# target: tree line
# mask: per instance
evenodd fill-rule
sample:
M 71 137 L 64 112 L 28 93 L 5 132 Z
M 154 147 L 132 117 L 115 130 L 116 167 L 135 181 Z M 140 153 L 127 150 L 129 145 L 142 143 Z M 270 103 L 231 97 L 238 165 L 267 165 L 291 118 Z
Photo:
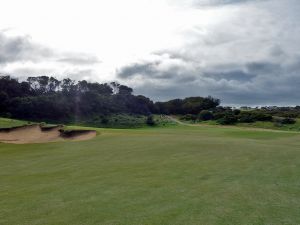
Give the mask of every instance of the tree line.
M 76 120 L 77 121 L 83 119 L 101 115 L 108 115 L 121 113 L 128 114 L 146 115 L 157 114 L 197 114 L 204 110 L 211 110 L 215 108 L 220 104 L 220 100 L 210 97 L 193 97 L 182 99 L 176 99 L 164 102 L 154 102 L 150 99 L 142 95 L 134 95 L 132 88 L 115 82 L 109 83 L 105 83 L 89 82 L 85 80 L 77 81 L 68 78 L 60 80 L 53 77 L 44 76 L 32 77 L 28 77 L 27 80 L 21 81 L 10 76 L 0 76 L 0 116 L 20 119 L 33 120 L 40 120 L 68 122 Z

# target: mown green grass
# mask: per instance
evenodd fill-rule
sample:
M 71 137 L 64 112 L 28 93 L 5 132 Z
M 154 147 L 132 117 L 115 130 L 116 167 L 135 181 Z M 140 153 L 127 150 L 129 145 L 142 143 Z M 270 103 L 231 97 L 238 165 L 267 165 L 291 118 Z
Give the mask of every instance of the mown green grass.
M 25 121 L 11 119 L 5 118 L 0 118 L 0 128 L 6 128 L 20 126 L 27 124 L 29 123 Z
M 176 126 L 167 128 L 129 129 L 98 129 L 99 135 L 94 139 L 82 142 L 68 142 L 41 144 L 28 144 L 24 145 L 0 144 L 0 224 L 9 225 L 107 225 L 126 224 L 130 225 L 155 224 L 180 224 L 231 225 L 236 224 L 259 225 L 300 224 L 300 134 L 287 132 L 257 131 L 238 128 Z

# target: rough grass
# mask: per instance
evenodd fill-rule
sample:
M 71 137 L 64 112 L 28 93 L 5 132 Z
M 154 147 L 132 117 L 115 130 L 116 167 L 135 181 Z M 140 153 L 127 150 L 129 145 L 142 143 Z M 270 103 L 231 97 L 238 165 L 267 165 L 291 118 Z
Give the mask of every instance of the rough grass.
M 258 128 L 275 130 L 290 131 L 300 131 L 300 120 L 298 117 L 295 124 L 279 124 L 275 122 L 263 121 L 259 121 L 251 123 L 238 123 L 234 125 L 229 125 L 232 126 L 242 127 L 249 128 Z M 209 121 L 199 121 L 195 122 L 191 121 L 181 121 L 187 124 L 191 124 L 208 125 L 219 125 L 216 120 L 211 120 Z
M 73 122 L 71 122 L 71 124 L 75 124 L 81 126 L 100 127 L 103 128 L 143 128 L 150 126 L 146 124 L 147 116 L 143 115 L 123 114 L 111 114 L 113 115 L 104 116 L 100 116 L 84 120 Z M 155 126 L 158 127 L 162 127 L 171 126 L 177 123 L 170 121 L 167 117 L 158 115 L 154 115 L 153 120 L 154 118 Z
M 269 129 L 281 130 L 292 131 L 300 131 L 300 119 L 296 119 L 296 123 L 294 124 L 285 124 L 283 125 L 277 124 L 273 122 L 264 122 L 246 123 L 241 123 L 237 124 L 237 126 L 246 127 L 262 128 Z
M 27 225 L 94 225 L 98 224 L 113 225 L 121 224 L 136 225 L 196 224 L 215 225 L 243 224 L 252 225 L 258 224 L 289 225 L 300 224 L 300 134 L 294 133 L 245 130 L 241 128 L 199 127 L 178 126 L 165 128 L 119 130 L 115 129 L 98 129 L 100 135 L 92 140 L 81 142 L 72 142 L 18 145 L 0 144 L 0 224 Z

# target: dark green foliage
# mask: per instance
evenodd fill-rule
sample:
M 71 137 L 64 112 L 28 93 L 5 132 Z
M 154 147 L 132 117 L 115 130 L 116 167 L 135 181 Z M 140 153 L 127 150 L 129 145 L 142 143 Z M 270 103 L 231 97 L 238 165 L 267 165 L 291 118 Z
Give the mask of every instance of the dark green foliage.
M 197 119 L 197 115 L 191 114 L 187 114 L 180 117 L 181 120 L 192 121 L 196 121 Z
M 146 124 L 150 126 L 154 126 L 155 124 L 155 123 L 154 119 L 152 115 L 149 115 L 146 120 Z
M 285 118 L 282 120 L 282 124 L 295 124 L 296 122 L 296 120 L 292 118 Z
M 150 126 L 148 127 L 153 126 L 157 127 L 162 126 L 172 126 L 176 124 L 167 117 L 159 115 L 154 115 L 150 116 L 134 114 L 112 114 L 108 115 L 105 115 L 95 116 L 91 118 L 87 118 L 83 120 L 71 122 L 72 125 L 77 125 L 91 127 L 114 128 L 140 128 Z M 151 117 L 153 118 L 148 118 Z M 148 120 L 148 125 L 147 123 Z
M 108 118 L 104 117 L 101 119 L 101 123 L 103 124 L 107 124 L 109 122 Z M 116 119 L 115 121 L 117 121 Z
M 199 114 L 202 110 L 207 110 L 216 108 L 220 103 L 220 99 L 215 99 L 209 96 L 205 98 L 201 97 L 191 97 L 183 99 L 176 99 L 165 102 L 159 102 L 155 103 L 156 108 L 162 113 L 167 114 L 179 114 L 183 115 L 187 114 L 191 114 L 195 115 Z
M 293 118 L 289 118 L 288 117 L 284 118 L 275 118 L 274 120 L 275 124 L 279 126 L 282 125 L 291 124 L 295 124 L 296 122 L 297 121 Z
M 198 118 L 199 120 L 204 121 L 212 120 L 214 117 L 212 113 L 210 111 L 206 110 L 203 110 L 199 113 Z
M 254 111 L 253 116 L 256 121 L 272 121 L 272 116 L 264 113 L 262 112 L 255 112 Z
M 217 112 L 213 113 L 213 116 L 215 120 L 218 120 L 224 117 L 226 114 L 225 112 Z
M 216 120 L 221 124 L 235 124 L 236 122 L 245 123 L 252 123 L 258 121 L 272 121 L 272 115 L 268 114 L 263 111 L 257 109 L 255 110 L 249 111 L 251 110 L 246 111 L 242 111 L 237 109 L 232 109 L 229 107 L 218 107 L 213 114 L 215 120 Z
M 132 88 L 113 82 L 109 84 L 90 83 L 84 80 L 76 82 L 68 78 L 62 80 L 58 80 L 53 77 L 42 76 L 36 77 L 29 77 L 27 81 L 21 82 L 8 76 L 0 77 L 0 115 L 4 116 L 9 115 L 15 118 L 30 120 L 42 120 L 50 122 L 62 122 L 66 123 L 71 122 L 86 121 L 101 115 L 127 114 L 142 115 L 148 115 L 153 113 L 162 114 L 191 114 L 196 115 L 202 110 L 214 108 L 219 105 L 220 101 L 211 97 L 204 98 L 200 97 L 192 97 L 184 99 L 177 99 L 166 102 L 160 102 L 155 104 L 147 97 L 140 95 L 136 96 L 132 94 L 133 92 Z M 103 117 L 96 123 L 106 124 L 110 122 Z
M 239 115 L 238 114 L 239 122 L 244 123 L 251 123 L 257 121 L 272 121 L 272 116 L 263 112 L 257 111 L 242 111 Z
M 252 117 L 252 113 L 248 112 L 242 112 L 241 114 L 240 112 L 239 118 L 239 122 L 244 123 L 251 123 L 255 122 L 255 120 L 253 116 Z
M 267 114 L 274 116 L 280 117 L 295 118 L 300 117 L 300 106 L 292 107 L 281 107 L 274 106 L 270 107 L 263 107 L 259 110 Z
M 238 109 L 234 109 L 233 112 L 234 115 L 239 115 L 241 112 L 242 111 Z
M 82 120 L 95 117 L 97 115 L 106 115 L 120 113 L 130 113 L 147 115 L 155 110 L 154 103 L 149 99 L 143 96 L 138 96 L 132 95 L 132 88 L 115 83 L 108 84 L 90 83 L 84 80 L 77 82 L 68 78 L 60 81 L 52 77 L 43 76 L 37 77 L 29 77 L 26 82 L 21 82 L 8 76 L 0 77 L 0 115 L 5 116 L 9 114 L 14 118 L 33 120 L 58 121 L 67 122 Z M 105 120 L 101 121 L 105 124 Z
M 222 125 L 230 125 L 234 124 L 238 122 L 238 119 L 236 115 L 230 113 L 226 113 L 223 118 L 218 119 L 217 122 Z

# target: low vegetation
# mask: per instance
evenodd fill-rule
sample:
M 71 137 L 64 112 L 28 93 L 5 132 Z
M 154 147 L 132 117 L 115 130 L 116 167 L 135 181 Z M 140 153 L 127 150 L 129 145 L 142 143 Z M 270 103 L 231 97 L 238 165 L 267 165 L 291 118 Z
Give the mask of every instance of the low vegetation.
M 252 109 L 247 107 L 247 109 L 233 109 L 229 107 L 221 107 L 221 106 L 209 111 L 207 110 L 202 110 L 198 115 L 192 114 L 184 115 L 179 117 L 180 120 L 192 123 L 198 123 L 216 125 L 214 124 L 227 125 L 234 125 L 248 127 L 275 129 L 289 130 L 300 131 L 300 127 L 299 123 L 300 119 L 300 107 L 275 107 L 271 109 L 266 110 L 266 108 L 258 108 Z
M 25 125 L 30 123 L 30 122 L 18 120 L 11 119 L 5 118 L 0 118 L 0 128 L 5 128 L 16 127 Z
M 167 117 L 162 115 L 150 115 L 146 116 L 146 115 L 123 114 L 122 114 L 110 114 L 112 115 L 98 116 L 94 117 L 90 119 L 75 121 L 69 124 L 74 124 L 82 126 L 96 127 L 107 128 L 141 128 L 149 126 L 152 127 L 163 127 L 175 125 L 176 123 L 171 120 Z

